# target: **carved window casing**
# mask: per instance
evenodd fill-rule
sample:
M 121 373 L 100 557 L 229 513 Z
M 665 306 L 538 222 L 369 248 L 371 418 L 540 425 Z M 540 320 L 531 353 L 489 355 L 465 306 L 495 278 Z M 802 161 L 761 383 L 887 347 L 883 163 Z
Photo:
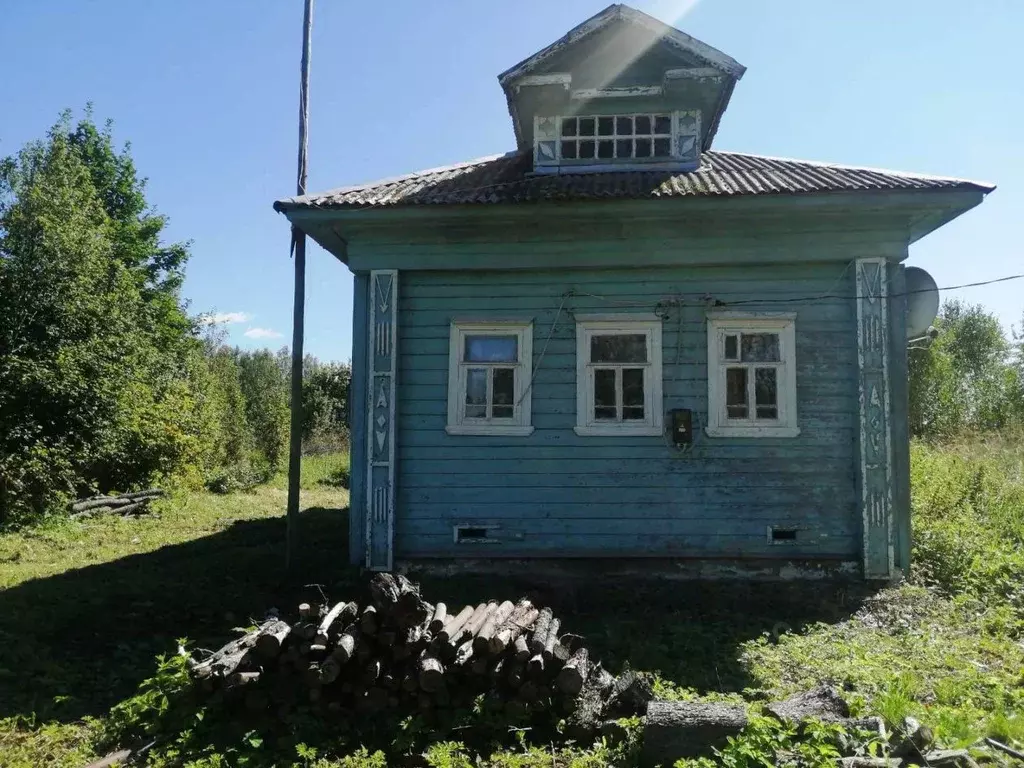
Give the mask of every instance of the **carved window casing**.
M 683 167 L 696 165 L 699 159 L 700 111 L 692 110 L 608 115 L 563 115 L 536 117 L 534 127 L 534 164 L 538 170 L 559 165 L 592 167 L 597 166 L 646 165 Z
M 577 346 L 577 434 L 588 436 L 611 435 L 659 435 L 663 432 L 662 397 L 662 325 L 660 318 L 641 319 L 628 315 L 621 316 L 579 317 L 576 328 Z
M 798 435 L 796 391 L 795 314 L 769 314 L 724 312 L 708 315 L 708 412 L 707 435 L 712 436 L 757 437 L 794 437 Z
M 532 322 L 485 323 L 455 321 L 450 329 L 448 420 L 446 430 L 449 434 L 523 436 L 532 434 L 531 415 L 532 339 Z

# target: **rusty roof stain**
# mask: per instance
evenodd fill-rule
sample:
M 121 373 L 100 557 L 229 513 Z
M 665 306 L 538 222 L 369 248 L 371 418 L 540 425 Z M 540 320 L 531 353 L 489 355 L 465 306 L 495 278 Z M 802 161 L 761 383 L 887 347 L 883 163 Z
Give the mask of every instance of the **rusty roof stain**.
M 466 205 L 532 203 L 554 201 L 805 194 L 841 192 L 967 189 L 988 193 L 995 185 L 963 179 L 713 150 L 703 153 L 700 168 L 691 171 L 635 170 L 595 172 L 574 172 L 569 167 L 556 174 L 534 174 L 529 152 L 513 152 L 356 186 L 344 187 L 321 193 L 279 200 L 273 204 L 277 211 L 430 205 Z

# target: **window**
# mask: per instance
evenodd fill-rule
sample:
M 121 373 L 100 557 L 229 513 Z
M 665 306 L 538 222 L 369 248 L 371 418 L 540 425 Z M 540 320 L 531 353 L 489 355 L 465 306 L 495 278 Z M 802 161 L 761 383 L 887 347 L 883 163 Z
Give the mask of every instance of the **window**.
M 699 113 L 694 111 L 637 114 L 537 117 L 535 123 L 535 163 L 538 167 L 561 164 L 574 165 L 594 165 L 619 164 L 623 162 L 646 163 L 696 163 L 698 157 Z
M 622 315 L 624 316 L 579 317 L 577 324 L 577 420 L 576 433 L 582 435 L 660 435 L 662 431 L 662 407 L 661 320 L 654 316 Z
M 447 434 L 524 436 L 532 433 L 530 384 L 532 367 L 532 323 L 512 322 L 456 322 L 451 325 L 449 362 L 448 419 Z
M 795 374 L 795 314 L 755 314 L 724 312 L 708 314 L 708 380 L 709 392 L 707 433 L 712 436 L 761 437 L 793 437 L 798 435 Z

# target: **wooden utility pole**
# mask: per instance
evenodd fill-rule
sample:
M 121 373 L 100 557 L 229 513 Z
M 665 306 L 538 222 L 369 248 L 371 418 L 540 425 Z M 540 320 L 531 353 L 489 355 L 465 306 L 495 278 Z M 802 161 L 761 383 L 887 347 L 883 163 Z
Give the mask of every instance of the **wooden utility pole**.
M 292 245 L 294 257 L 294 291 L 291 378 L 291 407 L 289 461 L 289 477 L 286 522 L 286 567 L 291 573 L 296 565 L 299 542 L 298 525 L 300 490 L 302 429 L 302 402 L 305 283 L 306 235 L 299 228 L 292 225 Z M 298 167 L 297 172 L 297 196 L 306 194 L 307 174 L 310 58 L 313 0 L 305 0 L 300 83 Z

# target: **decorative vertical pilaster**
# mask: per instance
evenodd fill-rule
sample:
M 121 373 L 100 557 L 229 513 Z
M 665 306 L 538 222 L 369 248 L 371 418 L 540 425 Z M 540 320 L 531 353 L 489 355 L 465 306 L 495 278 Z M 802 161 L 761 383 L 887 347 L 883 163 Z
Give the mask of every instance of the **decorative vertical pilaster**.
M 867 258 L 856 261 L 857 311 L 858 331 L 860 484 L 863 527 L 863 564 L 865 578 L 890 578 L 894 569 L 892 457 L 890 413 L 889 348 L 889 314 L 887 262 L 882 258 Z
M 393 562 L 395 467 L 396 365 L 398 270 L 375 270 L 370 273 L 369 316 L 367 366 L 367 464 L 365 545 L 366 567 L 372 570 L 391 570 Z

